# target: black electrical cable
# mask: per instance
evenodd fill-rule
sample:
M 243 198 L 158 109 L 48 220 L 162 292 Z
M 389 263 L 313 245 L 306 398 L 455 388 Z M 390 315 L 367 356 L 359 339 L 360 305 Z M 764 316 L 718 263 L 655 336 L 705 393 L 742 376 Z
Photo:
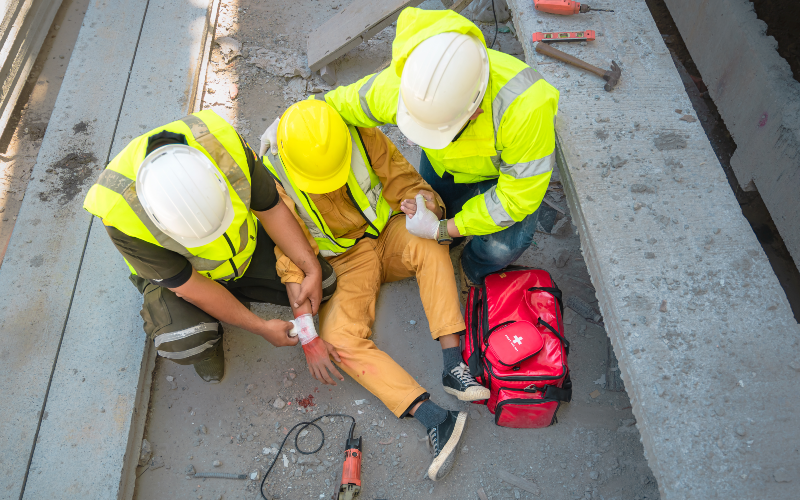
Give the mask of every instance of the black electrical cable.
M 490 47 L 488 48 L 492 49 L 494 46 L 497 39 L 499 28 L 496 14 L 494 0 L 492 0 L 492 10 L 494 18 L 495 24 L 495 29 L 496 27 L 494 38 L 492 43 Z
M 277 461 L 284 446 L 286 441 L 296 428 L 303 426 L 295 435 L 295 447 L 299 453 L 306 455 L 310 455 L 319 451 L 325 443 L 325 435 L 321 428 L 314 423 L 325 417 L 340 417 L 352 419 L 352 421 L 348 435 L 352 435 L 355 425 L 355 420 L 353 416 L 344 414 L 325 414 L 311 421 L 305 422 L 301 422 L 292 427 L 286 435 L 278 450 L 274 459 L 264 475 L 260 488 L 261 497 L 265 500 L 270 500 L 264 493 L 263 488 L 266 480 Z M 321 441 L 318 447 L 311 451 L 303 451 L 299 446 L 298 440 L 299 434 L 309 426 L 313 426 L 319 430 L 321 435 Z

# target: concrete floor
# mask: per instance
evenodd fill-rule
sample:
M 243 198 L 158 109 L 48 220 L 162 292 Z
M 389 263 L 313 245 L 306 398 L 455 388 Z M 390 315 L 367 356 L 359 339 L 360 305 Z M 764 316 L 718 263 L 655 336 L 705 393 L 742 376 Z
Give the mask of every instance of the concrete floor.
M 437 484 L 423 478 L 430 459 L 421 425 L 413 420 L 398 420 L 375 398 L 349 378 L 332 389 L 310 378 L 301 349 L 275 348 L 247 332 L 227 326 L 225 340 L 227 375 L 222 384 L 211 386 L 202 383 L 191 368 L 157 360 L 145 437 L 153 445 L 154 466 L 137 470 L 136 499 L 169 497 L 177 499 L 258 498 L 258 480 L 188 479 L 186 470 L 263 474 L 275 456 L 261 454 L 264 448 L 280 445 L 284 432 L 296 423 L 328 413 L 348 413 L 357 419 L 356 433 L 364 436 L 363 498 L 474 498 L 481 487 L 491 499 L 535 497 L 500 480 L 495 473 L 502 469 L 537 483 L 543 498 L 658 499 L 658 489 L 644 456 L 626 392 L 605 392 L 600 378 L 606 373 L 607 337 L 602 329 L 574 315 L 565 332 L 572 345 L 569 361 L 575 388 L 572 403 L 561 406 L 556 426 L 538 430 L 519 430 L 496 427 L 485 408 L 463 404 L 443 392 L 440 382 L 441 357 L 438 344 L 430 338 L 414 279 L 409 279 L 382 287 L 373 338 L 424 385 L 442 407 L 470 409 L 470 419 L 458 465 L 445 480 Z M 271 67 L 264 71 L 249 61 L 260 48 L 287 60 L 304 57 L 307 34 L 335 13 L 341 2 L 325 0 L 291 2 L 243 0 L 222 3 L 215 37 L 229 36 L 239 41 L 247 55 L 225 63 L 217 47 L 212 51 L 204 103 L 232 121 L 255 148 L 262 130 L 287 106 L 304 96 L 305 81 L 301 77 L 287 78 Z M 280 453 L 291 457 L 287 468 L 280 459 L 265 488 L 276 498 L 329 498 L 341 476 L 342 446 L 347 426 L 338 422 L 322 426 L 326 433 L 326 446 L 301 470 L 293 438 Z M 517 263 L 549 270 L 566 295 L 577 295 L 596 306 L 593 290 L 581 283 L 590 281 L 577 236 L 570 231 L 565 236 L 538 235 L 537 245 L 528 250 Z M 339 83 L 347 84 L 374 70 L 389 58 L 394 30 L 392 26 L 339 60 Z M 395 126 L 383 128 L 413 164 L 419 162 L 419 149 L 406 141 Z M 289 308 L 253 304 L 252 309 L 262 317 L 290 318 Z M 499 34 L 499 49 L 512 53 L 522 52 L 513 34 Z M 553 258 L 562 249 L 571 256 L 564 267 L 557 269 Z M 316 447 L 319 436 L 312 431 L 300 445 L 306 449 Z M 278 411 L 272 404 L 277 397 L 290 404 Z M 439 0 L 428 0 L 422 8 L 442 8 Z M 310 415 L 298 409 L 313 398 Z M 494 36 L 494 26 L 483 27 L 489 41 Z M 321 85 L 312 77 L 311 86 Z

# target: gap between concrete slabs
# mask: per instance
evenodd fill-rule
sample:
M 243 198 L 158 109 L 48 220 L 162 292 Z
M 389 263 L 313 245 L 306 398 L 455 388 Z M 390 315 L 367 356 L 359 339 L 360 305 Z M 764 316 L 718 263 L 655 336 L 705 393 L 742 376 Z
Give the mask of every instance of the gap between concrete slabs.
M 558 164 L 605 321 L 631 399 L 647 457 L 664 499 L 753 498 L 791 498 L 790 481 L 798 475 L 795 447 L 799 432 L 797 399 L 788 397 L 797 385 L 797 327 L 782 288 L 740 210 L 700 124 L 682 122 L 675 109 L 692 109 L 676 70 L 644 2 L 607 1 L 603 6 L 617 11 L 564 17 L 538 13 L 528 1 L 508 0 L 529 62 L 562 92 L 557 127 L 560 140 Z M 612 94 L 603 91 L 601 79 L 534 53 L 530 38 L 534 31 L 572 31 L 595 28 L 599 38 L 588 46 L 570 45 L 559 48 L 596 65 L 607 66 L 613 58 L 623 67 L 622 78 Z
M 153 361 L 136 315 L 141 300 L 127 282 L 126 268 L 96 220 L 94 234 L 88 235 L 91 217 L 82 208 L 83 196 L 109 158 L 136 135 L 191 112 L 208 26 L 210 0 L 198 0 L 191 5 L 154 0 L 147 2 L 93 2 L 88 11 L 32 176 L 45 182 L 30 184 L 0 276 L 3 296 L 0 306 L 0 331 L 5 332 L 0 359 L 0 392 L 7 396 L 0 412 L 0 498 L 19 499 L 25 488 L 25 498 L 131 498 L 133 485 L 126 462 L 138 457 L 136 436 L 141 437 Z M 87 272 L 77 279 L 82 260 Z M 26 476 L 30 460 L 32 474 Z

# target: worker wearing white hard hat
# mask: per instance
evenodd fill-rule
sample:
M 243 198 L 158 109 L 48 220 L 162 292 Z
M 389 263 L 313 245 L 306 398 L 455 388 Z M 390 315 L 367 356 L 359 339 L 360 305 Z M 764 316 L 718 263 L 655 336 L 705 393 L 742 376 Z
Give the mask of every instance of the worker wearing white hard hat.
M 83 208 L 102 219 L 107 231 L 131 271 L 131 280 L 145 298 L 141 312 L 146 333 L 152 338 L 159 355 L 180 364 L 191 364 L 202 379 L 215 384 L 224 377 L 223 332 L 220 322 L 231 324 L 257 334 L 276 346 L 296 345 L 299 340 L 289 334 L 296 326 L 283 320 L 264 320 L 253 314 L 245 304 L 250 301 L 290 305 L 287 290 L 276 273 L 275 245 L 302 267 L 306 278 L 296 286 L 295 295 L 313 305 L 313 313 L 335 288 L 335 275 L 330 265 L 316 256 L 295 219 L 281 202 L 273 181 L 262 162 L 231 125 L 212 111 L 201 111 L 137 137 L 112 160 L 88 192 Z
M 474 236 L 464 249 L 462 256 L 462 295 L 470 284 L 480 284 L 485 276 L 515 261 L 533 241 L 540 207 L 549 182 L 554 163 L 555 137 L 554 125 L 559 93 L 533 69 L 515 57 L 487 48 L 482 32 L 472 22 L 451 10 L 435 11 L 407 8 L 399 16 L 393 48 L 393 60 L 387 69 L 327 93 L 324 98 L 350 124 L 365 127 L 394 123 L 408 139 L 422 147 L 420 174 L 445 201 L 448 220 L 440 222 L 441 230 L 454 239 L 454 246 L 463 241 L 461 237 Z M 414 200 L 406 200 L 409 206 L 415 206 Z

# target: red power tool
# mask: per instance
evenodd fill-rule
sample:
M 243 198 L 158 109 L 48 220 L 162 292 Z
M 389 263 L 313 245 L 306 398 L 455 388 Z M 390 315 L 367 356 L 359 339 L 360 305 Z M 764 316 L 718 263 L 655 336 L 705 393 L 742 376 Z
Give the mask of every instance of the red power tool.
M 614 12 L 613 10 L 603 9 L 595 9 L 585 4 L 580 4 L 579 2 L 571 0 L 534 0 L 534 5 L 535 9 L 543 12 L 560 15 L 570 15 L 592 11 Z
M 362 437 L 354 438 L 353 435 L 355 422 L 353 422 L 350 429 L 349 435 L 346 441 L 345 452 L 345 458 L 343 468 L 342 479 L 338 495 L 338 500 L 355 500 L 360 497 L 361 485 L 361 473 L 362 455 L 361 451 L 362 443 Z

